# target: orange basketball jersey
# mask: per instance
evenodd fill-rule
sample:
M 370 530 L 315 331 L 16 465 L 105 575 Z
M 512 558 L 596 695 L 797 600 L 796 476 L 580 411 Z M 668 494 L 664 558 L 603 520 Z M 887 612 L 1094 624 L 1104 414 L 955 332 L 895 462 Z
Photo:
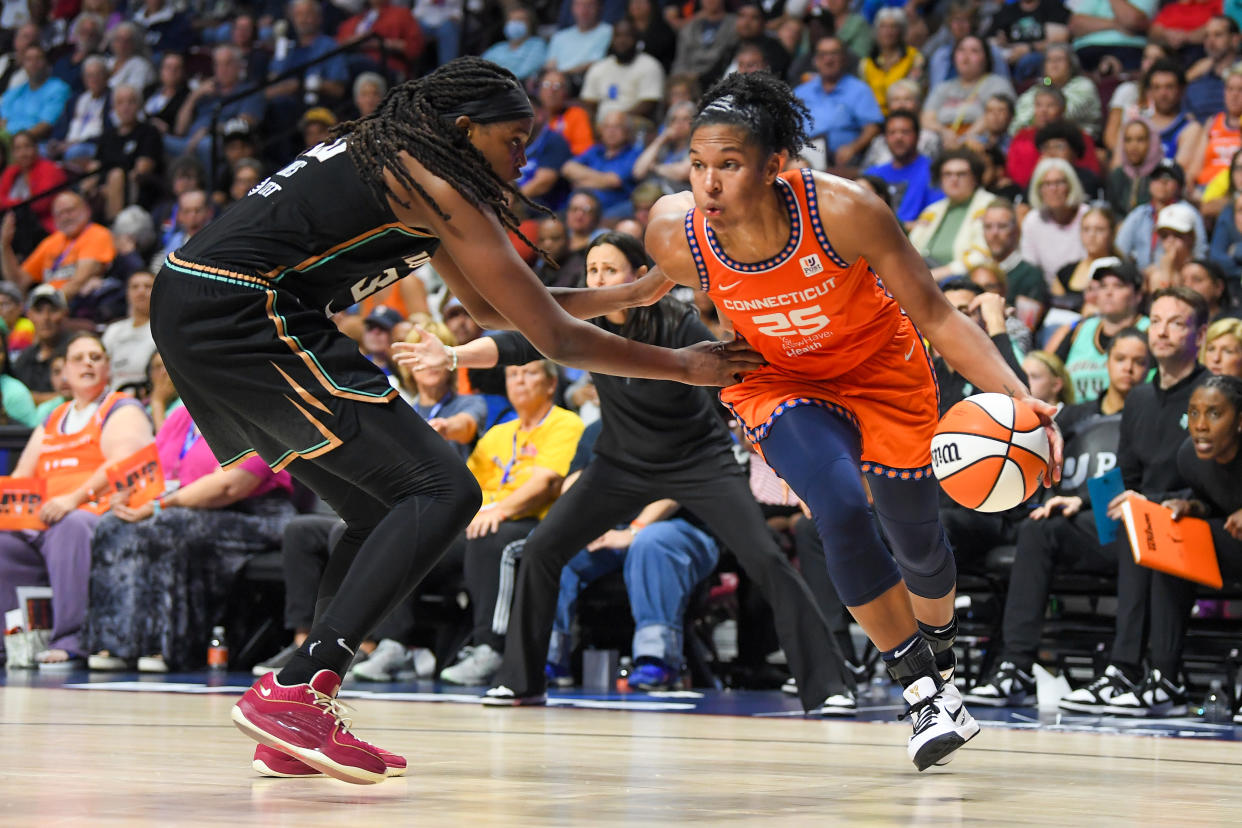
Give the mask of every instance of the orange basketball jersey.
M 722 392 L 721 399 L 737 415 L 752 442 L 762 441 L 777 415 L 796 405 L 813 404 L 833 409 L 860 430 L 864 470 L 893 476 L 922 477 L 930 474 L 930 440 L 937 418 L 937 393 L 934 374 L 917 331 L 864 258 L 848 264 L 833 249 L 819 215 L 813 172 L 804 169 L 782 173 L 777 180 L 790 221 L 790 237 L 784 249 L 767 261 L 746 264 L 729 258 L 701 213 L 693 208 L 685 216 L 685 230 L 702 288 L 731 321 L 735 331 L 763 356 L 768 364 Z

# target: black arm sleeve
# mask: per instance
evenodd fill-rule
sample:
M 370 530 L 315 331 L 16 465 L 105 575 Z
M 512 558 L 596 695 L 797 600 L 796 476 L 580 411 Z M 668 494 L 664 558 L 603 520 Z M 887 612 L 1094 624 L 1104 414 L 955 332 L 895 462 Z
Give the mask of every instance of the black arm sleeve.
M 498 348 L 498 365 L 502 366 L 515 365 L 522 365 L 545 357 L 522 334 L 515 331 L 502 331 L 491 337 Z

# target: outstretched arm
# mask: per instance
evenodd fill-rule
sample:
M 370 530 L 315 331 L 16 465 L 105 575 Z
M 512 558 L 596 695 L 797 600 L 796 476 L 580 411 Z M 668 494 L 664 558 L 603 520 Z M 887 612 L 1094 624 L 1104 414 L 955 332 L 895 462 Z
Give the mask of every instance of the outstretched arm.
M 848 261 L 864 257 L 921 331 L 952 368 L 982 390 L 1004 393 L 1029 405 L 1040 417 L 1048 431 L 1052 454 L 1048 486 L 1060 478 L 1062 439 L 1053 422 L 1055 407 L 1033 397 L 1023 382 L 1017 377 L 983 330 L 948 302 L 932 278 L 923 260 L 906 238 L 893 213 L 872 194 L 852 182 L 818 176 L 821 209 L 826 227 L 850 227 L 849 234 L 840 234 L 835 242 L 838 252 Z
M 429 227 L 442 241 L 433 263 L 450 288 L 477 322 L 521 330 L 544 355 L 560 363 L 608 374 L 670 380 L 703 385 L 728 385 L 759 364 L 757 355 L 736 349 L 705 347 L 670 350 L 638 343 L 608 334 L 596 327 L 574 318 L 546 289 L 515 252 L 497 218 L 489 211 L 476 209 L 445 182 L 430 175 L 412 160 L 412 171 L 452 221 L 446 221 L 411 194 L 412 209 L 393 204 L 398 218 L 412 226 Z M 604 309 L 593 308 L 582 313 L 588 316 L 603 315 Z

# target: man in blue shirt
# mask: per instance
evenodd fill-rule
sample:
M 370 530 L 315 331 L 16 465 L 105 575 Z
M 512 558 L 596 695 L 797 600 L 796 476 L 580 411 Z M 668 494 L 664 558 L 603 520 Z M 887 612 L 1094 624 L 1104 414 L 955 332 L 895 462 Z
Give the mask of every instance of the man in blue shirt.
M 1224 74 L 1239 60 L 1239 26 L 1231 17 L 1220 15 L 1211 18 L 1207 23 L 1203 46 L 1206 56 L 1192 66 L 1187 72 L 1188 78 L 1194 78 L 1187 85 L 1183 100 L 1184 109 L 1189 112 L 1201 123 L 1206 123 L 1224 109 Z
M 865 173 L 877 176 L 888 182 L 899 220 L 907 226 L 913 222 L 927 205 L 944 197 L 942 192 L 931 185 L 931 160 L 919 154 L 917 148 L 920 128 L 917 115 L 907 110 L 895 110 L 886 117 L 884 124 L 885 141 L 894 158 L 890 163 L 870 167 Z
M 600 21 L 600 0 L 572 0 L 572 12 L 576 25 L 556 31 L 549 43 L 546 66 L 571 75 L 582 75 L 591 64 L 605 56 L 612 39 L 612 25 Z
M 322 62 L 307 66 L 296 75 L 267 88 L 265 94 L 271 106 L 266 119 L 273 124 L 293 124 L 308 107 L 330 106 L 343 98 L 349 88 L 350 72 L 345 56 L 339 54 Z M 286 71 L 305 65 L 333 51 L 338 45 L 334 39 L 324 34 L 322 27 L 322 12 L 318 0 L 292 0 L 288 7 L 293 29 L 293 39 L 278 42 L 274 58 L 269 67 L 269 77 L 275 77 Z M 301 149 L 293 136 L 289 136 L 279 150 L 281 156 Z
M 0 99 L 0 127 L 10 135 L 22 131 L 27 131 L 38 141 L 44 141 L 50 136 L 54 123 L 60 118 L 71 95 L 70 87 L 62 81 L 51 76 L 49 63 L 42 47 L 35 43 L 25 48 L 21 56 L 23 68 L 27 75 L 27 81 L 5 93 Z
M 811 120 L 810 137 L 826 139 L 829 163 L 845 167 L 864 151 L 872 139 L 879 133 L 883 116 L 869 85 L 846 72 L 845 47 L 837 37 L 827 36 L 817 42 L 814 54 L 814 63 L 818 76 L 798 86 L 794 92 L 810 110 Z
M 310 62 L 334 50 L 337 46 L 337 42 L 322 31 L 322 15 L 319 3 L 314 0 L 293 0 L 289 6 L 289 15 L 293 25 L 295 40 L 291 43 L 278 45 L 276 55 L 269 67 L 269 76 L 276 76 L 287 70 Z M 338 100 L 344 96 L 351 76 L 344 55 L 338 55 L 326 61 L 307 68 L 303 79 L 293 78 L 269 88 L 266 93 L 269 100 L 296 96 L 300 83 L 307 98 L 315 95 L 315 100 L 305 100 L 306 105 L 322 103 L 321 99 Z
M 219 45 L 213 49 L 213 77 L 199 84 L 189 95 L 179 111 L 175 131 L 164 135 L 165 150 L 171 156 L 194 153 L 206 169 L 211 169 L 211 137 L 209 133 L 216 102 L 240 91 L 243 87 L 242 73 L 245 67 L 245 62 L 240 50 L 231 45 Z M 253 94 L 223 105 L 216 124 L 220 130 L 232 119 L 243 118 L 254 128 L 262 123 L 265 110 L 265 102 L 262 94 Z
M 555 212 L 559 212 L 564 207 L 569 195 L 569 183 L 561 176 L 561 168 L 573 157 L 565 138 L 545 124 L 538 124 L 534 136 L 526 148 L 527 164 L 523 166 L 517 186 L 522 193 L 533 201 Z
M 562 175 L 575 187 L 591 190 L 599 199 L 604 219 L 626 218 L 633 214 L 629 199 L 636 183 L 631 171 L 642 149 L 634 143 L 634 131 L 630 115 L 622 111 L 614 111 L 603 118 L 599 130 L 600 142 L 564 165 L 561 170 Z

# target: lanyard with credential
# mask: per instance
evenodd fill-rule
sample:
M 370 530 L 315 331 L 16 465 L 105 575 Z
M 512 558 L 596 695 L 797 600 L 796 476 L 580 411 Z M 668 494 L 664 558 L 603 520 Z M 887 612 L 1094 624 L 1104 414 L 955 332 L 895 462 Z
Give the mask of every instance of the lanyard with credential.
M 201 435 L 196 425 L 191 423 L 190 428 L 187 432 L 180 451 L 178 460 L 183 461 L 189 451 L 197 441 Z
M 437 415 L 451 399 L 455 394 L 450 388 L 439 401 L 432 406 L 424 418 L 427 421 L 434 419 Z
M 518 437 L 520 427 L 514 431 L 512 443 L 511 456 L 508 462 L 503 464 L 501 486 L 506 485 L 509 481 L 512 474 L 518 458 Z M 555 406 L 550 406 L 548 410 L 543 416 L 528 432 L 532 433 L 540 427 L 550 414 Z M 498 465 L 502 465 L 499 457 L 493 457 L 493 461 Z

